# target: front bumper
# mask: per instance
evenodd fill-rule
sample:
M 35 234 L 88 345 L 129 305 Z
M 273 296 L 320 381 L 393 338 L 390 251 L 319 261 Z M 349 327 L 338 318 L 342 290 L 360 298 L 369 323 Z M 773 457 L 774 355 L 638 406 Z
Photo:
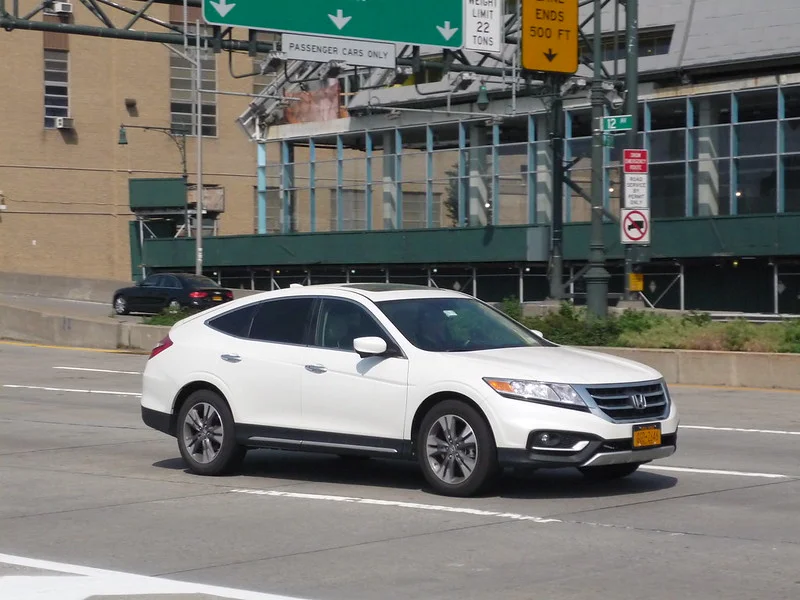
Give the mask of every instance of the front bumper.
M 631 463 L 644 463 L 670 456 L 677 451 L 677 430 L 673 433 L 663 434 L 661 445 L 639 449 L 634 449 L 630 438 L 611 440 L 606 440 L 598 438 L 590 440 L 583 449 L 573 452 L 567 452 L 552 450 L 498 448 L 498 460 L 502 466 L 523 466 L 541 468 L 553 468 L 595 466 Z

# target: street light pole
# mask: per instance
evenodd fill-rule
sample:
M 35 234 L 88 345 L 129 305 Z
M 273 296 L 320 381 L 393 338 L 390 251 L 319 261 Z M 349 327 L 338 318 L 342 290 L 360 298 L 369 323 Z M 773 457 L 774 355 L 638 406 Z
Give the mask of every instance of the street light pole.
M 638 147 L 637 139 L 639 126 L 638 117 L 638 0 L 626 0 L 626 38 L 627 42 L 626 55 L 626 111 L 631 117 L 631 128 L 626 135 L 626 148 L 633 149 Z M 625 290 L 626 300 L 632 300 L 637 296 L 630 290 L 631 274 L 633 270 L 633 264 L 630 245 L 625 245 Z
M 203 265 L 203 180 L 202 176 L 203 164 L 202 141 L 203 137 L 202 126 L 202 97 L 201 93 L 202 83 L 202 72 L 200 42 L 200 21 L 196 19 L 196 28 L 195 32 L 196 40 L 196 58 L 195 65 L 196 71 L 195 86 L 197 108 L 196 113 L 196 133 L 197 167 L 196 214 L 196 243 L 195 274 L 202 275 Z
M 606 317 L 608 305 L 608 286 L 609 274 L 605 268 L 605 258 L 603 232 L 603 182 L 604 154 L 602 120 L 604 109 L 604 99 L 602 63 L 602 0 L 594 0 L 593 65 L 594 69 L 591 90 L 592 124 L 593 129 L 592 144 L 591 229 L 589 267 L 585 275 L 587 291 L 587 307 L 590 313 L 597 317 Z

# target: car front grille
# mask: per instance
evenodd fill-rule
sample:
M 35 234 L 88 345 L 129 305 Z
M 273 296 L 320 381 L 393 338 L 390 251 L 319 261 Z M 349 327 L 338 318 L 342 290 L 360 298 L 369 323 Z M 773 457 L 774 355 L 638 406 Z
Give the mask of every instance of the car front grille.
M 668 403 L 664 387 L 659 383 L 654 384 L 602 387 L 588 387 L 587 391 L 595 402 L 600 410 L 615 421 L 636 421 L 660 418 L 666 415 L 668 408 Z M 637 407 L 634 402 L 634 396 L 639 395 L 644 397 L 645 407 Z

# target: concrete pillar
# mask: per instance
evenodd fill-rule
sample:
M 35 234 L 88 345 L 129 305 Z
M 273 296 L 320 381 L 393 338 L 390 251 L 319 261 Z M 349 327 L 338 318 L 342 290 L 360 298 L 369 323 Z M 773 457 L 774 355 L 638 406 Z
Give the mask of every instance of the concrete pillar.
M 491 177 L 488 171 L 488 158 L 490 153 L 489 142 L 489 130 L 485 126 L 472 124 L 469 129 L 470 144 L 469 157 L 469 197 L 468 210 L 470 226 L 485 226 L 488 222 L 488 210 L 490 206 L 490 195 Z
M 397 149 L 395 131 L 387 131 L 383 133 L 383 225 L 386 230 L 398 228 L 397 211 L 398 204 L 397 189 L 396 165 L 395 154 L 401 149 Z
M 709 127 L 718 124 L 718 111 L 713 107 L 708 99 L 699 98 L 696 102 L 695 116 L 697 125 L 708 129 L 698 130 L 697 149 L 698 158 L 697 191 L 697 201 L 698 205 L 697 216 L 719 215 L 720 184 L 718 164 L 716 163 L 719 132 L 717 128 Z
M 295 172 L 294 165 L 295 157 L 294 146 L 293 142 L 281 141 L 281 181 L 280 185 L 281 197 L 281 207 L 280 216 L 282 233 L 289 233 L 295 231 L 296 227 L 295 220 L 295 197 L 294 182 Z
M 553 200 L 552 194 L 553 188 L 553 171 L 552 144 L 536 144 L 536 191 L 537 223 L 551 223 Z M 548 125 L 546 116 L 536 116 L 536 130 L 539 134 L 537 142 L 547 140 Z M 544 135 L 544 140 L 540 139 Z

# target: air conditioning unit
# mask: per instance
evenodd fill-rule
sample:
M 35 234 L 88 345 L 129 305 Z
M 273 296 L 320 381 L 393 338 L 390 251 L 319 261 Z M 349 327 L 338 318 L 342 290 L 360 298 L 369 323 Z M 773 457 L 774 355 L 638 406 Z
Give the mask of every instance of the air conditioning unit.
M 74 119 L 71 117 L 55 117 L 55 127 L 58 129 L 74 129 Z
M 72 14 L 73 12 L 73 5 L 69 2 L 60 2 L 56 1 L 58 2 L 53 2 L 48 6 L 45 7 L 44 12 L 47 14 L 53 14 L 57 15 Z

